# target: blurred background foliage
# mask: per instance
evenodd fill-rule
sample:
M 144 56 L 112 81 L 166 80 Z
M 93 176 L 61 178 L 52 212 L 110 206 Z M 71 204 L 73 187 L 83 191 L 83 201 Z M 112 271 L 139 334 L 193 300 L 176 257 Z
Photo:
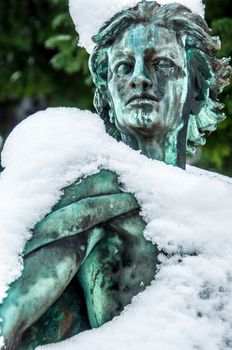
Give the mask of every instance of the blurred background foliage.
M 78 48 L 77 43 L 78 38 L 68 11 L 68 0 L 1 0 L 0 5 L 0 134 L 4 139 L 18 122 L 35 111 L 51 106 L 75 106 L 80 108 L 93 110 L 92 100 L 94 89 L 88 68 L 88 56 L 84 49 Z M 228 118 L 220 124 L 218 130 L 207 138 L 207 145 L 197 152 L 195 160 L 200 167 L 232 176 L 232 84 L 225 89 L 220 98 L 225 105 L 225 113 Z M 206 8 L 206 19 L 212 30 L 212 35 L 219 35 L 222 41 L 222 49 L 217 57 L 232 56 L 232 5 L 231 0 L 205 0 Z

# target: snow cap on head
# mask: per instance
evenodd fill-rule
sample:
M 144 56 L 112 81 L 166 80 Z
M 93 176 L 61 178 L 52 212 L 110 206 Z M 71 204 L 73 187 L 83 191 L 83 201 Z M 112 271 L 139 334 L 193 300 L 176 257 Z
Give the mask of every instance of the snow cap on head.
M 92 52 L 94 47 L 94 44 L 91 38 L 98 33 L 99 30 L 105 22 L 111 18 L 118 12 L 135 6 L 140 1 L 136 0 L 69 0 L 69 4 L 70 14 L 72 18 L 79 36 L 79 45 L 85 48 L 89 54 Z M 172 3 L 179 3 L 189 8 L 193 12 L 198 14 L 204 17 L 204 6 L 201 0 L 156 0 L 161 5 Z

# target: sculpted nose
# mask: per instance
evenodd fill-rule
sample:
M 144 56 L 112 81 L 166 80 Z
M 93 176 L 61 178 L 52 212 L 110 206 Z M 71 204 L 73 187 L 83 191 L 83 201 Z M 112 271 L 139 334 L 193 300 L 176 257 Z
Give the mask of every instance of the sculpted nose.
M 150 78 L 146 72 L 146 70 L 144 66 L 140 64 L 140 65 L 135 66 L 135 69 L 132 76 L 129 84 L 132 89 L 139 88 L 143 88 L 141 89 L 145 90 L 149 88 L 152 87 L 152 82 Z

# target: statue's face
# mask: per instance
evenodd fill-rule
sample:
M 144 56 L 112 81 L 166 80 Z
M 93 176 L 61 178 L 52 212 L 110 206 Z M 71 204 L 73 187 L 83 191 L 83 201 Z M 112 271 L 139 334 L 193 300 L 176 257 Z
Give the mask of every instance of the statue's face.
M 175 33 L 165 28 L 152 25 L 148 25 L 138 24 L 124 32 L 122 36 L 118 38 L 108 52 L 109 59 L 108 90 L 111 107 L 114 110 L 115 122 L 117 128 L 124 133 L 128 133 L 132 135 L 138 133 L 146 135 L 152 135 L 158 130 L 170 131 L 178 128 L 181 124 L 182 111 L 187 95 L 188 77 L 186 63 L 186 53 L 184 47 L 178 43 Z

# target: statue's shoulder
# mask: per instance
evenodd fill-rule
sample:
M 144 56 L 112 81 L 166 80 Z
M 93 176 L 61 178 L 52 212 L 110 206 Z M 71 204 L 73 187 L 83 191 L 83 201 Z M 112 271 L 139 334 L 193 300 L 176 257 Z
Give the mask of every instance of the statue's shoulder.
M 73 158 L 75 154 L 81 151 L 83 153 L 88 151 L 87 147 L 89 143 L 95 144 L 95 140 L 99 139 L 99 136 L 105 134 L 104 126 L 102 121 L 99 116 L 89 111 L 82 111 L 76 108 L 69 108 L 62 107 L 58 108 L 50 108 L 36 113 L 28 117 L 18 124 L 10 134 L 5 143 L 2 154 L 3 168 L 7 167 L 10 159 L 10 161 L 18 160 L 18 157 L 27 159 L 27 163 L 33 160 L 35 154 L 41 155 L 40 164 L 46 163 L 46 155 L 54 159 L 54 164 L 60 162 L 65 163 L 67 158 Z
M 37 194 L 37 187 L 40 197 L 43 193 L 43 189 L 39 188 L 36 183 L 43 181 L 44 195 L 57 199 L 57 193 L 69 183 L 76 182 L 65 190 L 60 202 L 56 205 L 63 206 L 71 201 L 73 202 L 91 196 L 103 194 L 109 189 L 109 193 L 112 193 L 112 188 L 116 188 L 117 176 L 109 171 L 103 170 L 96 174 L 87 178 L 83 175 L 89 174 L 91 171 L 96 173 L 99 166 L 95 160 L 104 147 L 104 135 L 106 135 L 103 123 L 99 116 L 88 111 L 82 111 L 76 108 L 50 108 L 36 113 L 30 116 L 20 123 L 12 132 L 6 141 L 2 154 L 2 164 L 4 168 L 11 168 L 21 160 L 17 170 L 35 182 L 34 190 L 33 194 Z M 93 164 L 91 170 L 89 164 L 90 160 Z

